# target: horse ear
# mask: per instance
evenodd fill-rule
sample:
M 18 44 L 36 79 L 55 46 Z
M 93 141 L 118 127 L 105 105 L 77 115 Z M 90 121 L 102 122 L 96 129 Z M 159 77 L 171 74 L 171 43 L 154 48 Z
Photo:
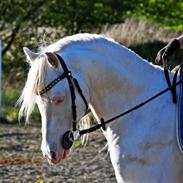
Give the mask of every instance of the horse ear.
M 23 50 L 26 56 L 28 62 L 31 63 L 35 61 L 35 60 L 39 55 L 39 53 L 35 53 L 31 51 L 31 50 L 26 47 L 24 47 Z
M 56 57 L 53 53 L 49 52 L 45 52 L 46 55 L 48 59 L 48 61 L 51 65 L 52 66 L 56 68 L 58 67 L 58 61 Z

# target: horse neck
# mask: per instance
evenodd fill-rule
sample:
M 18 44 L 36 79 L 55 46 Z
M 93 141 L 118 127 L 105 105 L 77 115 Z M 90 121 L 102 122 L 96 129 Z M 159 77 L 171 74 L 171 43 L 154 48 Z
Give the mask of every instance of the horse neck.
M 118 53 L 119 57 L 112 56 L 109 54 L 103 57 L 93 57 L 88 63 L 87 74 L 90 91 L 91 100 L 90 101 L 98 120 L 102 117 L 107 120 L 143 102 L 168 87 L 167 85 L 163 71 L 159 68 L 149 64 L 141 60 L 143 59 L 132 54 L 131 56 Z M 174 136 L 174 123 L 172 123 L 175 117 L 175 107 L 172 103 L 172 100 L 170 92 L 167 93 L 138 110 L 133 113 L 129 114 L 118 119 L 107 125 L 107 130 L 103 132 L 108 142 L 108 145 L 112 161 L 115 164 L 119 157 L 118 154 L 123 151 L 121 147 L 125 148 L 126 151 L 129 147 L 124 145 L 131 141 L 131 137 L 132 135 L 136 139 L 135 143 L 146 142 L 148 143 L 148 139 L 143 139 L 143 136 L 138 135 L 143 132 L 147 134 L 153 129 L 155 134 L 154 139 L 155 142 L 163 136 L 162 143 L 173 138 L 172 133 Z M 173 74 L 170 74 L 170 78 L 173 79 Z M 166 133 L 170 134 L 168 139 Z M 158 129 L 158 131 L 154 129 L 154 127 Z M 161 111 L 165 109 L 165 112 Z
M 113 116 L 120 113 L 125 110 L 128 109 L 150 97 L 166 87 L 166 84 L 162 70 L 156 69 L 152 66 L 145 62 L 139 57 L 127 51 L 127 52 L 118 53 L 109 55 L 109 51 L 107 55 L 97 57 L 92 59 L 87 72 L 89 80 L 91 99 L 91 104 L 94 108 L 99 117 L 104 117 L 104 119 L 108 119 Z
M 65 56 L 68 61 L 71 68 L 82 75 L 85 81 L 87 81 L 87 85 L 89 89 L 89 93 L 90 97 L 89 102 L 92 108 L 96 115 L 95 116 L 98 120 L 101 116 L 106 120 L 114 116 L 119 114 L 128 109 L 138 104 L 151 97 L 160 91 L 166 88 L 167 84 L 165 80 L 163 71 L 159 68 L 152 65 L 146 62 L 140 57 L 131 51 L 123 47 L 117 46 L 112 49 L 110 46 L 108 49 L 91 50 L 89 49 L 79 49 L 79 56 L 78 53 L 78 49 L 68 49 L 68 52 L 65 52 Z M 119 129 L 118 123 L 115 122 L 108 125 L 115 130 L 117 128 Z M 169 92 L 169 96 L 161 97 L 162 98 L 164 103 L 166 99 L 172 100 Z M 122 118 L 118 119 L 121 120 Z

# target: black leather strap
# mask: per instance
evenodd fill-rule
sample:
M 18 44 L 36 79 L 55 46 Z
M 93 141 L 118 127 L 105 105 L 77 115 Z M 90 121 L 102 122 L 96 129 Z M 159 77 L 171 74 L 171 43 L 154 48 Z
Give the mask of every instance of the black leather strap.
M 164 71 L 165 78 L 167 82 L 167 83 L 172 95 L 172 100 L 175 105 L 177 103 L 176 88 L 176 84 L 175 86 L 177 75 L 178 74 L 175 74 L 173 79 L 173 83 L 171 83 L 169 75 L 169 73 L 168 69 L 165 68 Z
M 61 56 L 60 57 L 57 53 L 56 55 L 64 71 L 64 73 L 68 73 L 70 74 L 66 75 L 67 80 L 69 84 L 70 91 L 71 97 L 72 107 L 73 123 L 73 131 L 76 131 L 77 129 L 77 122 L 76 124 L 77 118 L 77 114 L 75 100 L 76 98 L 75 93 L 75 89 L 72 82 L 73 78 L 72 74 L 71 73 L 67 67 L 64 61 Z
M 172 88 L 171 90 L 172 87 L 174 92 L 176 91 L 176 86 L 181 84 L 182 82 L 183 84 L 183 80 L 181 79 L 177 82 L 176 83 L 177 75 L 179 70 L 182 69 L 183 65 L 181 65 L 177 70 L 175 73 L 173 81 L 173 84 L 169 84 L 171 85 L 167 88 L 163 90 L 151 97 L 139 104 L 127 110 L 122 113 L 111 118 L 105 121 L 103 120 L 102 119 L 101 123 L 98 124 L 87 129 L 86 129 L 79 131 L 79 134 L 82 135 L 93 132 L 94 131 L 101 128 L 101 127 L 104 128 L 106 124 L 110 123 L 121 117 L 126 115 L 138 109 L 146 104 L 162 95 L 170 90 L 171 92 Z
M 40 90 L 38 94 L 41 96 L 42 95 L 47 92 L 52 88 L 59 82 L 65 78 L 66 78 L 68 74 L 71 74 L 69 72 L 67 73 L 64 72 L 64 73 L 55 79 L 43 89 L 41 91 Z
M 74 77 L 73 80 L 78 92 L 83 100 L 85 104 L 86 109 L 85 114 L 87 114 L 89 112 L 88 107 L 89 109 L 88 103 L 84 95 L 80 86 L 78 82 Z
M 86 108 L 85 114 L 88 113 L 88 104 L 86 98 L 85 98 L 81 88 L 79 85 L 79 84 L 76 78 L 73 77 L 67 66 L 62 58 L 62 57 L 57 54 L 56 55 L 57 57 L 60 62 L 61 65 L 65 73 L 69 73 L 70 74 L 66 75 L 67 80 L 68 80 L 70 91 L 72 103 L 72 107 L 73 123 L 73 131 L 76 131 L 77 129 L 77 113 L 75 101 L 76 98 L 75 93 L 75 88 L 76 87 L 77 90 L 83 100 L 85 104 Z M 73 82 L 74 84 L 73 86 Z M 75 85 L 75 86 L 74 88 L 74 85 Z

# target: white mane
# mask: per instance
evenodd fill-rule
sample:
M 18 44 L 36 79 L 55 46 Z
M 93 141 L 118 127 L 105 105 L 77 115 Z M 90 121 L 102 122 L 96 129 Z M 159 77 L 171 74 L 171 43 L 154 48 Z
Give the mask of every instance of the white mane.
M 37 91 L 44 87 L 45 85 L 45 73 L 48 66 L 47 62 L 46 61 L 46 57 L 44 56 L 40 56 L 32 64 L 28 74 L 27 80 L 22 93 L 18 101 L 18 104 L 21 104 L 21 106 L 19 114 L 19 118 L 25 115 L 26 117 L 26 122 L 30 121 L 29 120 L 29 118 L 33 110 L 35 105 L 36 95 Z

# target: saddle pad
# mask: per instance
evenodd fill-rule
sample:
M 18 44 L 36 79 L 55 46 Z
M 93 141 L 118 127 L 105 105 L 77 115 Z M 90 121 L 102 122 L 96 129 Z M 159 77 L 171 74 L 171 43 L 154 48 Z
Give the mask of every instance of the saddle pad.
M 179 92 L 177 108 L 177 117 L 176 124 L 177 122 L 176 126 L 177 136 L 177 141 L 181 152 L 183 153 L 183 84 L 182 82 L 179 86 Z M 183 80 L 183 68 L 181 68 L 180 71 L 180 80 Z

